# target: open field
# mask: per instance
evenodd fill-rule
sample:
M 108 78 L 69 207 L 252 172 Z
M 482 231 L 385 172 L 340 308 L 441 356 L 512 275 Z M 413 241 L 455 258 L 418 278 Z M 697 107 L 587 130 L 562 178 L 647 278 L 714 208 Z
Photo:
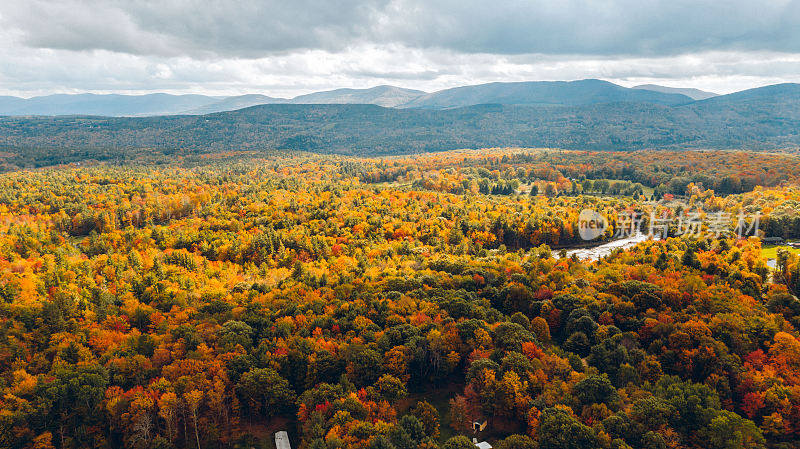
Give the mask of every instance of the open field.
M 783 249 L 787 251 L 791 254 L 800 255 L 800 248 L 796 248 L 786 245 L 763 245 L 761 254 L 763 258 L 770 259 L 776 259 L 778 250 Z

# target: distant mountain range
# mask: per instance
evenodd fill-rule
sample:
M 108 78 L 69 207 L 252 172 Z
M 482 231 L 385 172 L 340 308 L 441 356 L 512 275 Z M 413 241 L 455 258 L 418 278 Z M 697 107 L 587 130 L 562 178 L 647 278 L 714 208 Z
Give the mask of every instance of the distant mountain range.
M 196 108 L 188 110 L 177 111 L 172 115 L 182 114 L 197 115 L 241 109 L 252 106 L 263 104 L 272 104 L 285 103 L 287 99 L 276 98 L 258 94 L 249 94 L 224 98 L 216 101 L 212 101 Z
M 191 110 L 180 112 L 193 115 L 235 110 L 251 106 L 263 104 L 373 104 L 386 107 L 398 107 L 426 93 L 421 91 L 390 86 L 377 86 L 369 89 L 339 89 L 302 95 L 291 99 L 277 98 L 254 94 L 230 97 L 207 104 Z
M 299 96 L 287 101 L 287 103 L 296 104 L 373 104 L 386 107 L 394 107 L 403 106 L 426 93 L 422 91 L 402 88 L 391 86 L 379 86 L 374 88 L 364 89 L 339 89 L 330 91 L 320 92 Z
M 714 93 L 692 88 L 676 88 L 650 84 L 634 86 L 633 89 L 640 89 L 664 93 L 672 93 L 684 95 L 696 100 L 702 100 L 720 95 L 715 93 Z
M 658 99 L 676 99 L 674 104 L 622 101 L 568 105 L 548 104 L 481 104 L 443 109 L 425 108 L 392 108 L 360 104 L 269 104 L 199 116 L 130 117 L 0 117 L 0 165 L 6 169 L 54 164 L 92 159 L 105 160 L 123 160 L 145 155 L 190 155 L 237 150 L 264 151 L 285 149 L 337 154 L 382 155 L 500 146 L 546 147 L 593 150 L 674 149 L 748 149 L 763 150 L 800 148 L 800 84 L 779 84 L 680 104 L 672 93 Z M 425 104 L 440 105 L 440 100 Z
M 182 112 L 199 108 L 213 102 L 221 101 L 223 98 L 198 95 L 174 95 L 158 93 L 143 95 L 127 95 L 109 94 L 105 95 L 91 94 L 59 94 L 35 97 L 28 99 L 13 97 L 0 97 L 0 115 L 13 115 L 17 116 L 34 115 L 89 115 L 112 116 L 148 116 L 177 114 Z
M 125 117 L 173 115 L 197 115 L 234 110 L 261 104 L 372 104 L 386 107 L 436 109 L 444 109 L 481 104 L 548 105 L 571 106 L 619 102 L 632 102 L 671 105 L 685 104 L 712 95 L 695 89 L 676 89 L 650 85 L 627 88 L 602 80 L 582 80 L 578 81 L 493 83 L 453 88 L 431 93 L 391 86 L 378 86 L 366 89 L 339 89 L 308 94 L 288 99 L 255 94 L 228 97 L 158 94 L 139 95 L 63 94 L 35 97 L 28 99 L 13 97 L 0 97 L 0 115 L 11 116 L 46 115 L 90 115 Z
M 481 104 L 555 105 L 570 106 L 619 102 L 636 102 L 669 105 L 684 104 L 694 101 L 689 97 L 682 94 L 658 92 L 650 90 L 626 88 L 606 81 L 590 79 L 577 81 L 493 83 L 448 89 L 420 96 L 402 105 L 407 108 L 426 108 L 441 109 Z

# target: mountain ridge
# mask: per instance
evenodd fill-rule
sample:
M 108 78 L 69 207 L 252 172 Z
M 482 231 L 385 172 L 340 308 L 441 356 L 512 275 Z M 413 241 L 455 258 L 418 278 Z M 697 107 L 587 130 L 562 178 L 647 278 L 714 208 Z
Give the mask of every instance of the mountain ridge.
M 569 106 L 553 106 L 481 104 L 449 109 L 393 108 L 360 104 L 269 104 L 199 116 L 185 115 L 131 118 L 73 116 L 51 117 L 0 117 L 0 165 L 10 169 L 89 160 L 123 160 L 144 155 L 160 154 L 170 157 L 237 151 L 295 150 L 350 155 L 393 155 L 467 148 L 520 146 L 591 150 L 681 149 L 741 149 L 768 150 L 800 148 L 800 84 L 786 84 L 755 89 L 675 106 L 646 103 L 619 102 Z
M 288 99 L 272 97 L 259 94 L 246 94 L 236 96 L 228 97 L 192 110 L 184 111 L 183 114 L 192 115 L 201 115 L 218 112 L 230 111 L 263 104 L 278 104 L 288 102 Z
M 664 93 L 675 93 L 684 95 L 689 97 L 696 101 L 718 96 L 719 94 L 698 89 L 692 88 L 677 88 L 651 84 L 645 84 L 641 85 L 633 86 L 632 89 L 636 89 L 647 90 Z
M 175 95 L 163 93 L 157 93 L 138 95 L 104 94 L 82 93 L 84 94 L 55 94 L 24 99 L 17 97 L 11 97 L 18 101 L 0 99 L 0 115 L 92 115 L 115 116 L 138 116 L 169 115 L 178 114 L 185 110 L 203 106 L 221 99 L 216 97 L 195 94 Z
M 655 92 L 642 89 L 626 88 L 607 81 L 590 79 L 573 81 L 551 81 L 499 82 L 457 87 L 429 93 L 423 91 L 386 85 L 381 85 L 363 89 L 337 89 L 310 93 L 290 98 L 277 98 L 257 93 L 225 97 L 198 95 L 175 95 L 163 93 L 139 95 L 104 94 L 57 94 L 26 99 L 17 97 L 0 97 L 0 115 L 11 116 L 40 115 L 54 116 L 63 115 L 140 116 L 178 115 L 194 115 L 233 110 L 261 104 L 375 104 L 388 107 L 441 109 L 485 103 L 555 105 L 576 105 L 620 101 L 675 105 L 694 101 L 689 97 L 680 94 Z
M 419 90 L 409 89 L 386 85 L 380 85 L 371 88 L 363 89 L 355 89 L 345 88 L 326 91 L 316 92 L 295 97 L 288 101 L 288 103 L 297 104 L 373 104 L 386 107 L 393 107 L 401 105 L 419 96 L 427 93 Z
M 448 108 L 486 103 L 507 104 L 562 105 L 571 106 L 598 103 L 607 103 L 625 101 L 675 105 L 694 101 L 690 97 L 680 94 L 655 92 L 646 90 L 626 88 L 607 81 L 591 79 L 572 81 L 553 81 L 499 82 L 457 87 L 443 90 L 422 96 L 403 105 L 403 107 L 436 108 Z

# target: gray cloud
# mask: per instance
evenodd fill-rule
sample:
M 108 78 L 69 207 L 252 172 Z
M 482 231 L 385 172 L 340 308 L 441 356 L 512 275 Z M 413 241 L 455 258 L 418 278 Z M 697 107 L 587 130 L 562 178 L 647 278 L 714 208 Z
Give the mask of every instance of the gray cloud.
M 84 91 L 134 93 L 157 91 L 180 93 L 191 92 L 224 95 L 259 93 L 275 96 L 293 96 L 317 90 L 345 87 L 361 88 L 382 84 L 389 84 L 431 91 L 460 85 L 496 81 L 557 80 L 600 78 L 626 85 L 649 83 L 696 87 L 719 92 L 726 92 L 767 84 L 800 80 L 800 55 L 757 52 L 718 52 L 654 58 L 597 58 L 532 55 L 465 54 L 446 50 L 420 50 L 397 47 L 363 46 L 336 53 L 318 50 L 297 52 L 257 59 L 222 58 L 213 60 L 173 57 L 124 55 L 107 51 L 77 52 L 54 50 L 0 49 L 0 94 L 29 96 L 57 92 L 80 92 Z
M 323 89 L 391 84 L 430 91 L 459 85 L 503 81 L 602 78 L 625 85 L 655 83 L 725 92 L 772 83 L 800 82 L 800 0 L 759 3 L 742 1 L 576 0 L 481 2 L 470 0 L 331 0 L 255 1 L 216 2 L 196 0 L 151 1 L 30 0 L 0 3 L 0 93 L 27 96 L 58 92 L 108 92 L 139 93 L 155 91 L 219 94 L 262 93 L 275 96 L 292 96 Z
M 276 0 L 224 2 L 196 0 L 150 1 L 29 0 L 25 2 L 9 2 L 0 7 L 0 23 L 17 31 L 20 41 L 28 47 L 75 50 L 106 50 L 137 55 L 256 58 L 300 50 L 316 49 L 339 52 L 358 45 L 397 45 L 421 49 L 444 49 L 465 53 L 579 55 L 610 56 L 661 56 L 713 50 L 800 52 L 800 0 L 778 0 L 770 2 L 702 0 L 582 0 L 489 2 L 469 0 L 296 0 L 289 2 Z
M 247 0 L 232 2 L 191 0 L 163 1 L 136 1 L 116 0 L 102 1 L 68 0 L 61 1 L 32 0 L 0 6 L 1 23 L 19 32 L 21 42 L 28 47 L 73 50 L 104 50 L 139 55 L 211 57 L 230 56 L 252 58 L 300 49 L 340 50 L 368 36 L 372 18 L 385 8 L 388 0 L 369 1 L 349 0 L 328 1 L 322 0 L 301 0 L 292 2 Z
M 428 31 L 416 44 L 429 44 L 466 52 L 568 54 L 618 56 L 660 56 L 711 50 L 787 51 L 792 52 L 800 50 L 800 30 L 796 25 L 800 19 L 800 1 L 755 2 L 751 1 L 687 0 L 619 0 L 603 1 L 581 0 L 552 1 L 535 0 L 531 2 L 483 2 L 478 6 L 459 8 L 456 2 L 431 2 L 437 6 L 425 15 L 431 21 L 421 28 Z

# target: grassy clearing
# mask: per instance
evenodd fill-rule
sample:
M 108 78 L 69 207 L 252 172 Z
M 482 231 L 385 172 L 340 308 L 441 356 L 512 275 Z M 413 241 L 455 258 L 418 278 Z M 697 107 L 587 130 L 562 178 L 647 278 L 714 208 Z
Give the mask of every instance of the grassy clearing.
M 782 248 L 785 249 L 791 253 L 800 255 L 800 249 L 791 247 L 786 245 L 763 245 L 761 252 L 763 258 L 768 259 L 777 259 L 777 251 Z
M 431 389 L 427 391 L 410 395 L 409 397 L 397 405 L 398 412 L 398 416 L 407 412 L 419 401 L 427 401 L 436 408 L 440 416 L 440 431 L 439 442 L 441 443 L 454 436 L 465 433 L 456 431 L 450 426 L 449 405 L 449 401 L 457 394 L 463 392 L 464 384 L 453 382 L 445 387 L 437 389 Z

